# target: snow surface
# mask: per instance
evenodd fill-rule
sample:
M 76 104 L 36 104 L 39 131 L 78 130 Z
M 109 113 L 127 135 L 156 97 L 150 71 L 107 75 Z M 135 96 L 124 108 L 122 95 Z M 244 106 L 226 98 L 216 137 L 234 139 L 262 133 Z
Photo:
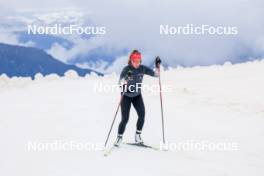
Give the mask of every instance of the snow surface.
M 157 151 L 122 145 L 120 150 L 113 151 L 112 155 L 104 158 L 103 151 L 86 151 L 82 150 L 62 151 L 28 151 L 28 141 L 46 142 L 61 141 L 72 141 L 92 143 L 104 143 L 109 128 L 120 97 L 119 92 L 94 92 L 94 86 L 99 83 L 112 84 L 117 83 L 118 75 L 114 74 L 99 77 L 92 75 L 81 78 L 70 72 L 63 78 L 53 75 L 44 77 L 38 73 L 35 81 L 25 78 L 14 78 L 10 79 L 3 75 L 0 78 L 0 137 L 1 141 L 0 160 L 0 175 L 7 176 L 23 175 L 28 176 L 51 176 L 60 175 L 64 176 L 89 175 L 124 175 L 128 176 L 143 175 L 189 175 L 213 176 L 218 175 L 249 175 L 260 176 L 264 174 L 264 91 L 264 61 L 260 60 L 243 64 L 218 66 L 170 69 L 161 73 L 161 77 L 163 85 L 172 85 L 174 91 L 163 93 L 166 134 L 167 141 L 173 143 L 188 141 L 233 142 L 239 144 L 236 151 L 185 150 Z M 159 93 L 144 92 L 144 98 L 146 109 L 146 121 L 143 134 L 143 138 L 147 144 L 158 145 L 162 138 L 161 133 L 161 122 L 159 98 Z M 136 113 L 132 107 L 130 119 L 124 138 L 127 141 L 133 141 L 135 131 Z M 145 85 L 157 84 L 158 79 L 146 76 L 144 81 Z M 120 114 L 116 122 L 110 140 L 110 144 L 115 140 Z

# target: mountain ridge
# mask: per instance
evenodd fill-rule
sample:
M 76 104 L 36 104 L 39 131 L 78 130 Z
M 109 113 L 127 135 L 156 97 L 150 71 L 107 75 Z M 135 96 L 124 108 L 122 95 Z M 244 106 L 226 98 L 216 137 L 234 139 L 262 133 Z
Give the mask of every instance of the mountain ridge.
M 0 75 L 5 74 L 9 77 L 17 76 L 26 77 L 30 77 L 34 79 L 35 74 L 40 73 L 45 76 L 54 73 L 58 74 L 60 76 L 64 76 L 64 73 L 68 71 L 68 70 L 72 70 L 76 71 L 79 76 L 84 76 L 93 72 L 97 74 L 102 76 L 103 74 L 93 70 L 89 69 L 80 68 L 76 66 L 63 63 L 41 49 L 33 47 L 29 47 L 0 43 Z

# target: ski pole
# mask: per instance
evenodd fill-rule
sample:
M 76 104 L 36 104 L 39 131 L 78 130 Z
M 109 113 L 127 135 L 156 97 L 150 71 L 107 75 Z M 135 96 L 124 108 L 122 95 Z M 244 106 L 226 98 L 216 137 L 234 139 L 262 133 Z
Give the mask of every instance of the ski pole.
M 110 129 L 109 131 L 105 142 L 104 147 L 106 147 L 111 133 L 114 123 L 116 119 L 117 115 L 118 112 L 122 101 L 125 93 L 125 91 L 124 89 L 120 99 L 116 110 L 114 116 L 114 118 L 111 124 Z M 132 72 L 130 71 L 128 71 L 127 75 L 127 79 L 131 77 Z M 125 85 L 126 87 L 126 84 Z
M 164 119 L 163 106 L 162 93 L 162 89 L 160 75 L 160 65 L 161 61 L 158 55 L 156 58 L 156 68 L 157 68 L 159 73 L 158 78 L 159 76 L 159 81 L 160 97 L 160 102 L 161 110 L 162 126 L 162 130 L 163 144 L 165 144 L 165 134 L 164 130 L 165 132 L 164 128 L 165 130 L 164 123 Z
M 108 133 L 107 138 L 105 142 L 104 146 L 105 148 L 108 142 L 109 138 L 109 137 L 113 127 L 114 123 L 116 119 L 117 114 L 119 110 L 120 106 L 121 103 L 124 95 L 124 91 L 123 94 L 122 94 L 117 108 L 115 113 L 113 121 L 112 121 L 110 129 Z

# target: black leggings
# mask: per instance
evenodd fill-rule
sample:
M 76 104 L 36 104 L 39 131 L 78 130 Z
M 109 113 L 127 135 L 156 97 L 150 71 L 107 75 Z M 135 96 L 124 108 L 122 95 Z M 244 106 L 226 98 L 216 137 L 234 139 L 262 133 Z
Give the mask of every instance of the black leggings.
M 142 96 L 141 97 L 141 94 L 135 97 L 129 97 L 124 95 L 124 96 L 121 103 L 121 109 L 122 117 L 121 121 L 119 125 L 118 132 L 119 135 L 121 135 L 124 133 L 127 123 L 129 119 L 129 115 L 131 106 L 131 102 L 132 103 L 137 113 L 138 117 L 138 118 L 136 126 L 138 131 L 141 131 L 143 127 L 145 119 L 145 108 Z

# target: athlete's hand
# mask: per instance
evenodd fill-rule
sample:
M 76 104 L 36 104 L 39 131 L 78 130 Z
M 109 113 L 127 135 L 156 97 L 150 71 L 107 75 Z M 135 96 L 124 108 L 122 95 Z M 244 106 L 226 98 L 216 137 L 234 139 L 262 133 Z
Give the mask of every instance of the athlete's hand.
M 155 60 L 155 64 L 156 68 L 160 68 L 161 60 L 159 56 L 157 56 Z

